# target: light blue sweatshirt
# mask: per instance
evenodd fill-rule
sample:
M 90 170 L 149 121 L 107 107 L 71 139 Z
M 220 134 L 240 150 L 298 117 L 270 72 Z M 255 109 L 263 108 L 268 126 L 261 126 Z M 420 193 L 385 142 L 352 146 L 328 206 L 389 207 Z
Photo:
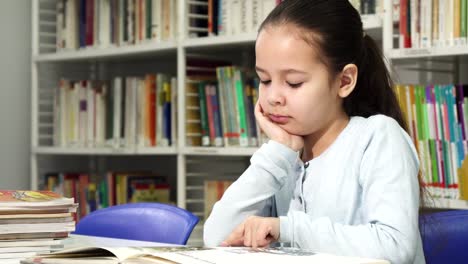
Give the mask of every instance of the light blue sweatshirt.
M 259 148 L 251 158 L 251 165 L 227 190 L 220 201 L 215 204 L 211 214 L 204 224 L 204 241 L 207 246 L 217 246 L 240 224 L 249 216 L 280 216 L 280 242 L 287 242 L 296 247 L 310 249 L 318 252 L 385 259 L 395 263 L 425 263 L 418 225 L 419 190 L 418 177 L 419 163 L 415 149 L 410 138 L 394 119 L 381 115 L 376 115 L 368 118 L 353 117 L 334 142 L 319 156 L 305 163 L 300 160 L 299 153 L 277 142 L 271 140 Z

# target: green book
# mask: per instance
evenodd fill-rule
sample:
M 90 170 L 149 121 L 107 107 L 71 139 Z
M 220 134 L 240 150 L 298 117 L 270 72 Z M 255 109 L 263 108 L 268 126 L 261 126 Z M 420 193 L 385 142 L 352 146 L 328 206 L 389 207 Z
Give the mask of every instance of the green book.
M 241 71 L 238 69 L 234 69 L 234 79 L 236 95 L 237 100 L 238 112 L 239 127 L 240 137 L 240 146 L 243 147 L 247 147 L 248 145 L 248 134 L 246 116 L 246 110 L 244 102 L 245 102 L 244 97 L 244 88 Z

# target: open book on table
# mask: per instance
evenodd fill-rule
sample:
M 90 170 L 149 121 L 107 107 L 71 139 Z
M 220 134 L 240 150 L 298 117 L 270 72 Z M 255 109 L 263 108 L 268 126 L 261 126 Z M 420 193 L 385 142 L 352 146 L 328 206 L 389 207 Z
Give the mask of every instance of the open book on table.
M 230 263 L 285 263 L 347 263 L 388 264 L 388 261 L 351 257 L 336 256 L 328 254 L 316 253 L 310 251 L 291 248 L 265 248 L 254 250 L 250 248 L 238 247 L 217 247 L 213 248 L 201 247 L 79 247 L 75 248 L 70 248 L 52 253 L 38 256 L 21 261 L 22 264 L 126 264 L 179 263 L 201 264 Z

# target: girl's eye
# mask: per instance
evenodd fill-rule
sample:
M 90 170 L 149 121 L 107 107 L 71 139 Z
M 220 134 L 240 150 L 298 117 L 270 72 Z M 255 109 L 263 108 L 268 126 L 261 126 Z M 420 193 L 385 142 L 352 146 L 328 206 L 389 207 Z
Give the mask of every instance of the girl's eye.
M 304 83 L 300 82 L 302 83 L 291 83 L 287 82 L 288 85 L 292 88 L 298 88 Z
M 271 80 L 265 80 L 267 81 L 260 80 L 261 84 L 266 85 L 270 84 L 271 82 Z

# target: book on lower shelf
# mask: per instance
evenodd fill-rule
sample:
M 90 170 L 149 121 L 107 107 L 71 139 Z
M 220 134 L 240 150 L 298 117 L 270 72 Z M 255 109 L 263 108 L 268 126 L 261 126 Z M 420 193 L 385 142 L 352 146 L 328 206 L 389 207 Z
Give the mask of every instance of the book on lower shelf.
M 72 214 L 76 212 L 77 204 L 74 203 L 73 199 L 63 197 L 53 192 L 48 191 L 12 190 L 0 190 L 0 262 L 3 263 L 9 261 L 18 261 L 23 258 L 31 257 L 40 253 L 49 253 L 63 247 L 59 239 L 68 237 L 69 232 L 75 231 L 75 223 Z
M 51 264 L 59 263 L 63 264 L 80 263 L 120 263 L 124 264 L 139 263 L 188 263 L 192 264 L 221 263 L 266 263 L 270 262 L 279 263 L 367 263 L 383 264 L 388 262 L 383 260 L 338 256 L 314 252 L 295 248 L 263 248 L 255 249 L 239 247 L 217 247 L 213 248 L 197 247 L 79 247 L 75 248 L 70 248 L 50 254 L 46 254 L 21 261 L 22 264 Z
M 204 214 L 205 220 L 207 219 L 210 214 L 215 203 L 221 199 L 223 195 L 226 190 L 233 182 L 234 181 L 226 180 L 208 180 L 204 182 Z

